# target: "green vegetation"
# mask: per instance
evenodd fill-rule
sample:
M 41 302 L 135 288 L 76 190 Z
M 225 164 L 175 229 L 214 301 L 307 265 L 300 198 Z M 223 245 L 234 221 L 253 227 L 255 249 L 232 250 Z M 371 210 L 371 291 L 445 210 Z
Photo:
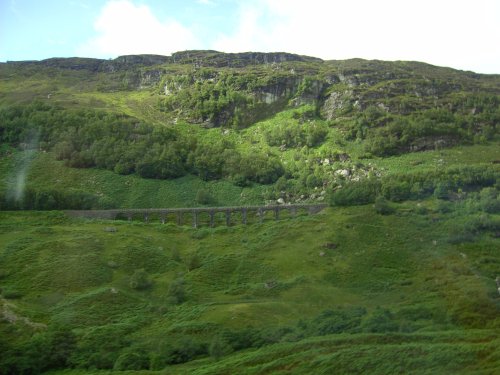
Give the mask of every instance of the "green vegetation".
M 354 60 L 328 61 L 288 54 L 223 54 L 213 51 L 184 51 L 171 56 L 127 56 L 108 61 L 93 59 L 50 59 L 43 62 L 0 63 L 0 373 L 106 374 L 111 372 L 176 374 L 267 373 L 417 373 L 495 374 L 500 370 L 499 267 L 500 199 L 499 76 L 461 72 L 419 63 Z M 215 228 L 208 228 L 208 217 L 201 217 L 199 229 L 160 223 L 155 216 L 149 222 L 70 219 L 60 210 L 167 207 L 234 206 L 303 202 L 331 204 L 318 215 L 282 216 L 280 221 L 248 215 L 249 225 L 224 226 L 223 212 L 215 215 Z
M 227 371 L 238 361 L 253 374 L 267 368 L 277 370 L 289 355 L 297 360 L 286 361 L 296 373 L 335 365 L 347 373 L 370 363 L 381 372 L 421 364 L 419 371 L 453 371 L 458 368 L 491 369 L 498 367 L 498 341 L 493 332 L 500 329 L 498 297 L 494 280 L 498 272 L 497 233 L 500 229 L 498 190 L 487 187 L 478 193 L 469 193 L 454 201 L 435 199 L 391 204 L 392 210 L 381 216 L 371 205 L 332 209 L 316 216 L 307 216 L 259 225 L 195 229 L 170 225 L 113 222 L 113 230 L 108 230 L 110 222 L 72 221 L 57 213 L 1 213 L 1 243 L 2 303 L 5 319 L 1 322 L 3 355 L 1 367 L 13 372 L 65 368 L 132 370 L 146 369 L 157 370 L 178 364 L 173 372 L 188 373 L 197 367 L 200 374 Z

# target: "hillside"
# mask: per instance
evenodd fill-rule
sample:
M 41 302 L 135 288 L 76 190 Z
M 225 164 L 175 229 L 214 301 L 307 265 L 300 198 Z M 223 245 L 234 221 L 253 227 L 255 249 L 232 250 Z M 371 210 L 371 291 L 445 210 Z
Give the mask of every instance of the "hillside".
M 68 220 L 62 213 L 0 213 L 2 253 L 1 260 L 3 320 L 1 325 L 3 368 L 31 371 L 62 367 L 109 369 L 164 369 L 165 373 L 232 373 L 236 367 L 244 373 L 307 373 L 337 367 L 341 373 L 366 371 L 372 373 L 414 372 L 493 373 L 500 367 L 498 360 L 499 299 L 494 279 L 498 273 L 498 215 L 487 216 L 489 194 L 486 190 L 480 197 L 453 204 L 431 200 L 396 205 L 391 215 L 379 215 L 371 206 L 331 209 L 317 215 L 244 226 L 191 229 L 174 225 Z
M 122 56 L 112 60 L 76 58 L 0 63 L 0 374 L 105 374 L 116 371 L 133 374 L 213 374 L 410 373 L 497 374 L 500 370 L 500 244 L 500 75 L 483 75 L 415 62 L 351 60 L 331 61 L 285 53 L 249 53 L 227 54 L 214 51 L 186 51 L 167 56 L 148 55 Z M 226 225 L 222 212 L 213 229 L 203 220 L 198 228 L 158 222 L 77 219 L 68 217 L 63 210 L 93 209 L 237 206 L 326 202 L 330 207 L 317 214 L 292 217 L 284 211 L 280 219 L 249 217 L 249 225 Z
M 0 117 L 3 160 L 1 168 L 7 174 L 1 187 L 5 207 L 44 208 L 32 203 L 37 194 L 53 196 L 55 201 L 67 201 L 55 208 L 82 206 L 100 208 L 120 206 L 124 203 L 108 189 L 98 190 L 88 184 L 82 189 L 45 176 L 43 184 L 36 180 L 36 172 L 27 165 L 51 163 L 57 175 L 73 174 L 72 179 L 91 178 L 84 169 L 93 168 L 91 175 L 102 176 L 95 168 L 109 170 L 118 175 L 170 181 L 188 178 L 197 187 L 181 205 L 193 205 L 198 191 L 207 192 L 222 206 L 221 195 L 228 195 L 228 204 L 234 204 L 240 195 L 243 204 L 282 199 L 287 203 L 316 199 L 321 192 L 338 189 L 345 181 L 384 176 L 387 172 L 378 166 L 383 157 L 431 150 L 438 151 L 460 145 L 497 145 L 498 135 L 500 76 L 475 74 L 413 62 L 392 62 L 356 60 L 329 61 L 283 53 L 264 54 L 260 53 L 226 54 L 210 51 L 185 51 L 170 56 L 125 56 L 112 60 L 74 58 L 0 64 Z M 31 200 L 24 203 L 15 193 L 18 179 L 25 180 Z M 13 167 L 32 174 L 27 180 L 13 172 L 8 174 Z M 152 204 L 140 199 L 126 204 L 142 206 Z M 483 162 L 499 160 L 498 154 L 494 154 Z M 66 172 L 65 167 L 80 168 L 78 172 Z M 64 167 L 55 166 L 53 159 L 63 161 Z M 166 205 L 176 204 L 175 200 L 165 198 Z

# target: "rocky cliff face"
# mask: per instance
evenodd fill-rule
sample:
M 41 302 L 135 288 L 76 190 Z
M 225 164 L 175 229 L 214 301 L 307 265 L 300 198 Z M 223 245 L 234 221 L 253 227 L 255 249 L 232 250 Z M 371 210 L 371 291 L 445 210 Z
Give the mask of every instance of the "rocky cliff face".
M 173 119 L 180 119 L 209 126 L 245 126 L 282 110 L 287 106 L 314 105 L 325 119 L 330 120 L 354 111 L 363 111 L 372 106 L 389 113 L 406 114 L 419 110 L 456 106 L 457 92 L 483 92 L 496 94 L 500 92 L 499 76 L 488 76 L 442 68 L 414 62 L 390 62 L 361 60 L 329 61 L 287 53 L 222 53 L 215 51 L 181 51 L 170 56 L 148 55 L 137 55 L 123 56 L 110 60 L 83 58 L 56 58 L 39 61 L 12 62 L 0 64 L 0 76 L 20 72 L 25 76 L 36 73 L 54 74 L 54 70 L 86 72 L 98 83 L 98 91 L 141 90 L 150 90 L 157 96 L 161 109 Z

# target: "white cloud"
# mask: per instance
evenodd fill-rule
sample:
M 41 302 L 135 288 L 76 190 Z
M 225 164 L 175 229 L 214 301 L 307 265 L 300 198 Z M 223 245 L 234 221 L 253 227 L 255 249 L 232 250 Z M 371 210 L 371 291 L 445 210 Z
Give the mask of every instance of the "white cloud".
M 162 21 L 156 18 L 149 7 L 145 5 L 136 5 L 128 0 L 117 0 L 115 1 L 108 1 L 101 11 L 94 24 L 95 29 L 98 35 L 77 48 L 77 55 L 89 57 L 114 57 L 119 55 L 136 54 L 157 54 L 168 55 L 173 52 L 201 47 L 200 43 L 190 29 L 173 19 Z
M 216 4 L 211 0 L 197 0 L 197 3 L 204 5 L 207 5 L 212 6 Z
M 500 33 L 500 3 L 495 0 L 422 0 L 418 1 L 384 0 L 258 0 L 251 3 L 241 3 L 239 14 L 239 28 L 229 35 L 220 35 L 211 48 L 231 52 L 254 50 L 267 51 L 284 51 L 320 57 L 326 59 L 341 59 L 357 57 L 390 60 L 416 60 L 463 69 L 500 73 L 500 50 L 496 47 Z

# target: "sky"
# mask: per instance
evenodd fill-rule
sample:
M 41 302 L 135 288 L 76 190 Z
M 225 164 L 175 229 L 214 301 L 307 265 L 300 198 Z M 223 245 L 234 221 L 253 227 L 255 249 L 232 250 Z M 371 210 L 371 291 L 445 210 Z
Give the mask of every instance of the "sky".
M 122 55 L 147 53 L 165 55 L 189 49 L 210 49 L 225 52 L 287 52 L 318 57 L 326 60 L 356 58 L 387 60 L 410 60 L 483 73 L 500 73 L 500 0 L 223 0 L 0 0 L 0 61 L 37 60 L 53 57 L 92 57 L 109 59 Z

